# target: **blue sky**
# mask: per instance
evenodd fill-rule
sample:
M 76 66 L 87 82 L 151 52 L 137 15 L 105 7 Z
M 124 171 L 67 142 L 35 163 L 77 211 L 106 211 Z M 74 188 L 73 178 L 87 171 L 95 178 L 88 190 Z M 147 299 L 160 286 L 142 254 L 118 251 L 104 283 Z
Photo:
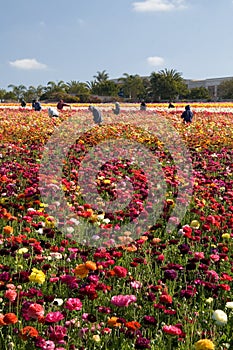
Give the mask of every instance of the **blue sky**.
M 200 79 L 219 77 L 233 76 L 233 0 L 110 0 L 8 0 L 0 7 L 0 88 L 7 88 L 9 84 L 30 86 L 47 85 L 48 81 L 91 81 L 98 71 L 106 70 L 110 78 L 119 78 L 125 73 L 145 76 L 162 69 L 174 69 L 182 74 L 183 78 Z

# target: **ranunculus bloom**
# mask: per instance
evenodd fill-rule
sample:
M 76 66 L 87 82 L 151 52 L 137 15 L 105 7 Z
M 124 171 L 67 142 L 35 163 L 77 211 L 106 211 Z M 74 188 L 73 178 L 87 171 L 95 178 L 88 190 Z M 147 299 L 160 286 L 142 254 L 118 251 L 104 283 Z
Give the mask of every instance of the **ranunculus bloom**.
M 160 303 L 171 304 L 172 302 L 172 296 L 171 296 L 167 294 L 162 294 L 159 299 Z
M 27 340 L 31 338 L 35 338 L 38 337 L 39 333 L 38 332 L 34 327 L 30 326 L 28 326 L 24 327 L 24 328 L 20 330 L 20 336 L 23 340 Z
M 17 316 L 13 313 L 9 313 L 5 314 L 3 318 L 3 322 L 7 325 L 14 324 L 18 322 L 18 320 Z
M 116 295 L 118 296 L 113 296 L 111 299 L 111 303 L 116 306 L 121 307 L 126 307 L 130 305 L 131 303 L 136 302 L 137 299 L 136 296 L 132 295 Z
M 193 345 L 195 346 L 195 350 L 214 350 L 215 348 L 215 347 L 212 341 L 207 339 L 202 339 L 198 341 Z
M 43 306 L 37 303 L 32 303 L 34 304 L 30 304 L 27 311 L 27 316 L 33 319 L 36 319 L 43 316 L 44 314 L 44 310 Z
M 64 317 L 62 313 L 58 311 L 56 312 L 50 312 L 46 315 L 45 320 L 45 322 L 51 323 L 55 323 L 60 321 L 60 320 L 64 319 Z
M 5 226 L 3 229 L 4 234 L 7 235 L 11 235 L 13 232 L 13 227 L 9 226 Z
M 120 321 L 119 323 L 118 321 L 118 317 L 112 316 L 114 317 L 112 317 L 107 321 L 108 325 L 108 326 L 113 327 L 120 327 L 121 325 Z
M 215 310 L 213 313 L 212 317 L 216 322 L 216 324 L 221 325 L 226 325 L 228 320 L 227 314 L 222 310 Z
M 199 229 L 200 225 L 199 221 L 195 220 L 192 220 L 190 226 L 191 228 L 195 229 Z
M 113 272 L 114 271 L 116 276 L 122 278 L 126 277 L 128 272 L 129 271 L 125 268 L 121 266 L 116 266 L 113 268 Z
M 95 262 L 90 261 L 86 261 L 85 263 L 85 267 L 89 270 L 94 271 L 97 269 L 97 266 Z
M 85 264 L 80 264 L 76 266 L 74 270 L 75 277 L 76 276 L 81 278 L 85 278 L 88 275 L 89 271 L 87 267 L 86 268 Z
M 233 302 L 227 302 L 225 306 L 228 308 L 233 309 Z
M 64 338 L 67 334 L 67 328 L 62 326 L 57 325 L 55 326 L 49 326 L 48 332 L 49 330 L 49 336 L 50 340 L 54 341 L 56 343 L 63 342 Z
M 66 302 L 64 306 L 67 309 L 71 311 L 76 310 L 80 310 L 82 307 L 82 301 L 81 303 L 80 299 L 76 298 L 69 298 Z
M 180 335 L 182 334 L 182 330 L 178 327 L 172 325 L 166 326 L 166 325 L 162 327 L 162 331 L 165 333 L 172 335 Z
M 17 292 L 15 290 L 9 289 L 10 290 L 6 290 L 4 294 L 4 298 L 5 297 L 11 302 L 15 301 L 15 300 L 17 296 Z
M 34 269 L 33 267 L 32 272 L 29 277 L 29 279 L 32 283 L 33 282 L 40 284 L 43 284 L 45 280 L 45 274 L 43 273 L 44 272 L 35 268 Z

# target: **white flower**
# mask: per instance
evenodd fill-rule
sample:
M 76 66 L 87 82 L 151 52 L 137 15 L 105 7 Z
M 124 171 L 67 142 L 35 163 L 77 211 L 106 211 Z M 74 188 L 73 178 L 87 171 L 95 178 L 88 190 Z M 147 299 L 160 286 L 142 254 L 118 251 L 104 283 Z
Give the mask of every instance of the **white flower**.
M 224 325 L 227 324 L 228 318 L 226 313 L 222 310 L 215 310 L 213 313 L 212 317 L 216 322 L 216 324 L 220 325 Z
M 228 308 L 233 309 L 233 302 L 227 302 L 225 306 Z
M 61 257 L 63 257 L 61 253 L 57 252 L 51 252 L 50 255 L 51 258 L 59 260 L 63 258 Z
M 210 298 L 206 299 L 206 303 L 211 304 L 212 303 L 214 299 L 212 297 L 208 297 Z
M 59 298 L 55 298 L 51 304 L 59 306 L 61 306 L 63 303 L 64 302 L 63 299 Z

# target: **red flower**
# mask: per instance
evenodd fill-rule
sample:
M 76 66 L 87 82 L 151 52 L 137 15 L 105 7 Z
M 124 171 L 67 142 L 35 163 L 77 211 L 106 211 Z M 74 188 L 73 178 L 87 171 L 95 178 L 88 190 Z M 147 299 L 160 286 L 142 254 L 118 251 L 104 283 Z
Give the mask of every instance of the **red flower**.
M 172 298 L 171 296 L 167 294 L 162 294 L 164 295 L 161 295 L 159 300 L 161 303 L 170 304 L 172 303 Z
M 125 268 L 120 266 L 116 266 L 113 268 L 113 272 L 114 271 L 116 276 L 121 278 L 121 277 L 123 278 L 127 276 L 128 270 Z

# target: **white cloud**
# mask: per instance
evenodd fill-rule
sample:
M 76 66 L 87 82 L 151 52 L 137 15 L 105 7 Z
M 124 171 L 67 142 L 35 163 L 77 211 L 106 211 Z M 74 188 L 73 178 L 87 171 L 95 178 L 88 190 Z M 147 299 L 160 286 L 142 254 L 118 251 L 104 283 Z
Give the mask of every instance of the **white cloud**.
M 178 9 L 185 8 L 185 4 L 186 0 L 145 0 L 143 1 L 137 2 L 133 2 L 133 7 L 135 11 L 140 12 L 144 12 L 163 11 L 169 11 Z
M 159 66 L 164 64 L 164 59 L 162 57 L 154 56 L 150 56 L 152 57 L 148 57 L 147 60 L 148 64 L 152 66 Z
M 9 64 L 13 67 L 18 68 L 16 69 L 31 70 L 39 70 L 47 68 L 48 67 L 44 64 L 39 62 L 34 58 L 32 59 L 22 59 L 16 60 L 12 62 L 10 60 Z

